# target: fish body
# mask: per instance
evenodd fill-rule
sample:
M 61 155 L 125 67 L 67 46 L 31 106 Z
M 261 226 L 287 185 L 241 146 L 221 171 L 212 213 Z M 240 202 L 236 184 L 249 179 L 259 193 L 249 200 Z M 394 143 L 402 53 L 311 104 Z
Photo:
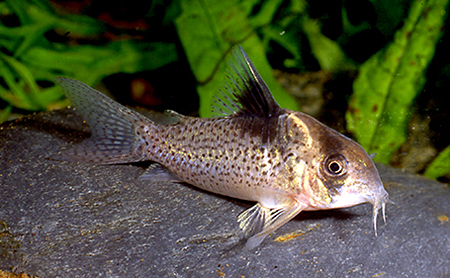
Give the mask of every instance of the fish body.
M 125 163 L 149 160 L 155 162 L 140 178 L 153 180 L 185 182 L 208 191 L 240 199 L 258 202 L 255 206 L 243 212 L 238 219 L 240 226 L 248 238 L 246 248 L 251 249 L 259 245 L 265 237 L 304 210 L 316 210 L 348 207 L 367 202 L 373 204 L 373 223 L 376 232 L 377 211 L 382 208 L 384 213 L 385 205 L 389 200 L 374 163 L 360 145 L 326 126 L 306 114 L 281 108 L 276 102 L 262 79 L 245 53 L 241 48 L 235 48 L 228 80 L 219 92 L 213 110 L 217 116 L 213 118 L 197 118 L 184 116 L 172 111 L 166 112 L 172 119 L 171 124 L 161 125 L 117 103 L 81 82 L 61 77 L 56 78 L 55 82 L 62 86 L 69 99 L 91 128 L 93 136 L 55 158 L 64 160 L 81 161 L 102 164 Z

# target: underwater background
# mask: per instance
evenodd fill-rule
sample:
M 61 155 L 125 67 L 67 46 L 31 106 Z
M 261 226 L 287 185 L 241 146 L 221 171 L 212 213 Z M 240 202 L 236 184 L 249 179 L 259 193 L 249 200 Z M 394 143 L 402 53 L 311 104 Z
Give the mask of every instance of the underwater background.
M 421 174 L 448 183 L 450 175 L 450 122 L 448 93 L 450 89 L 450 48 L 448 0 L 410 1 L 329 0 L 307 1 L 299 0 L 239 1 L 235 0 L 219 2 L 211 0 L 123 1 L 113 5 L 108 1 L 82 0 L 77 1 L 8 0 L 0 2 L 0 122 L 36 112 L 63 108 L 69 105 L 61 90 L 52 80 L 57 76 L 65 76 L 79 80 L 104 92 L 108 91 L 119 102 L 131 106 L 160 111 L 171 109 L 186 115 L 209 116 L 212 97 L 225 78 L 228 58 L 233 45 L 241 45 L 252 60 L 281 106 L 310 114 L 331 127 L 359 142 L 370 153 L 376 153 L 375 161 Z

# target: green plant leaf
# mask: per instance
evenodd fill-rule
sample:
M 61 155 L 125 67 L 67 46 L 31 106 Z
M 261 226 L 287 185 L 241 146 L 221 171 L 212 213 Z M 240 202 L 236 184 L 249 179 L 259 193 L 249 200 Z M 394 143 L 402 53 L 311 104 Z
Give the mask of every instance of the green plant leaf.
M 39 101 L 38 95 L 39 93 L 39 88 L 34 77 L 27 66 L 20 62 L 14 58 L 6 55 L 0 55 L 1 58 L 8 63 L 11 68 L 14 69 L 18 76 L 25 82 L 25 86 L 29 89 L 29 93 L 26 95 L 31 103 L 35 104 L 38 108 L 42 109 L 45 108 L 45 105 Z
M 189 63 L 198 83 L 197 91 L 200 97 L 200 115 L 207 118 L 210 114 L 210 108 L 212 96 L 219 87 L 224 79 L 228 53 L 234 45 L 240 44 L 247 53 L 271 90 L 276 100 L 281 106 L 289 109 L 298 110 L 298 107 L 293 97 L 287 94 L 280 84 L 273 77 L 270 66 L 267 60 L 263 44 L 256 35 L 254 24 L 265 24 L 272 20 L 274 6 L 271 4 L 263 8 L 261 16 L 258 14 L 253 17 L 253 21 L 248 17 L 257 1 L 246 1 L 242 2 L 236 0 L 219 2 L 211 0 L 196 1 L 188 0 L 181 0 L 181 7 L 182 13 L 175 21 L 176 27 L 188 59 Z
M 450 175 L 450 146 L 446 148 L 441 152 L 439 154 L 427 168 L 424 173 L 424 175 L 430 178 L 435 179 L 446 175 Z
M 302 24 L 304 32 L 307 36 L 310 43 L 311 50 L 313 54 L 317 60 L 322 70 L 334 72 L 343 70 L 347 70 L 354 69 L 355 67 L 354 63 L 347 57 L 340 47 L 338 43 L 328 38 L 324 35 L 321 32 L 319 24 L 317 21 L 306 16 L 304 16 L 302 20 Z
M 5 109 L 1 110 L 0 111 L 0 123 L 4 122 L 4 121 L 8 120 L 9 116 L 10 117 L 12 109 L 12 105 L 8 105 Z
M 8 87 L 8 90 L 0 86 L 0 97 L 9 103 L 15 106 L 23 109 L 32 110 L 37 110 L 40 108 L 31 94 L 29 94 L 24 90 L 22 85 L 17 82 L 16 79 L 17 73 L 14 68 L 19 69 L 19 73 L 24 68 L 16 59 L 7 56 L 3 54 L 0 54 L 0 75 L 3 79 Z M 26 76 L 29 76 L 28 72 L 22 73 Z
M 387 47 L 374 55 L 361 66 L 359 74 L 353 85 L 353 94 L 349 103 L 349 108 L 346 114 L 347 127 L 355 136 L 358 142 L 370 153 L 377 153 L 375 160 L 384 163 L 388 163 L 390 158 L 406 139 L 406 129 L 409 119 L 409 112 L 415 98 L 421 91 L 425 82 L 425 76 L 426 70 L 434 54 L 436 44 L 442 33 L 442 28 L 449 0 L 434 0 L 422 1 L 417 0 L 413 2 L 408 15 L 402 28 L 395 33 L 394 41 Z
M 131 73 L 147 70 L 152 70 L 178 60 L 175 44 L 158 42 L 145 43 L 130 41 L 121 41 L 102 46 L 81 45 L 74 47 L 65 47 L 58 51 L 38 46 L 33 47 L 23 54 L 22 60 L 34 70 L 37 76 L 41 71 L 48 72 L 50 81 L 58 73 L 70 77 L 78 79 L 90 84 L 96 83 L 106 76 L 120 72 Z

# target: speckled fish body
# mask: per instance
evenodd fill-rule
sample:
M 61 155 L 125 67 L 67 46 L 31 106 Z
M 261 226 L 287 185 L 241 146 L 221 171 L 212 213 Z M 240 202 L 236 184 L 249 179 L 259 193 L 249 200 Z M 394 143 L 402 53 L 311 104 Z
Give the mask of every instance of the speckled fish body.
M 348 207 L 367 202 L 373 204 L 373 223 L 376 231 L 377 211 L 384 208 L 389 200 L 374 163 L 360 145 L 303 113 L 280 108 L 273 98 L 269 90 L 245 53 L 241 48 L 234 48 L 234 58 L 228 80 L 218 95 L 213 110 L 217 118 L 200 118 L 186 117 L 171 111 L 167 112 L 172 119 L 172 124 L 161 125 L 117 103 L 81 82 L 61 77 L 54 80 L 63 87 L 71 102 L 89 125 L 92 131 L 92 137 L 56 157 L 60 159 L 105 164 L 135 162 L 148 160 L 156 162 L 140 177 L 146 179 L 186 182 L 208 191 L 236 198 L 258 202 L 255 206 L 242 213 L 238 220 L 248 239 L 246 247 L 250 249 L 258 246 L 265 237 L 304 210 L 316 210 Z

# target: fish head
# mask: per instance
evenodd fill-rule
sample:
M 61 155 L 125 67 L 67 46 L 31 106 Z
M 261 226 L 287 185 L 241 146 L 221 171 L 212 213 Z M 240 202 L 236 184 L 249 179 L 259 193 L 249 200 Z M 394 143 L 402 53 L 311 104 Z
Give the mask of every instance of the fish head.
M 310 165 L 312 166 L 309 175 L 309 184 L 310 196 L 313 200 L 314 209 L 325 209 L 344 208 L 368 202 L 373 205 L 373 223 L 376 234 L 376 224 L 378 212 L 382 208 L 383 219 L 385 220 L 385 207 L 386 203 L 392 203 L 389 198 L 374 162 L 364 149 L 357 143 L 341 134 L 313 119 L 308 116 L 302 118 L 307 127 L 313 143 L 310 148 L 311 154 L 307 156 L 311 158 Z
M 347 146 L 337 151 L 332 151 L 322 156 L 322 159 L 318 165 L 318 175 L 323 185 L 328 191 L 331 201 L 326 205 L 330 208 L 344 208 L 368 202 L 373 205 L 373 224 L 376 234 L 377 226 L 376 224 L 378 212 L 382 208 L 383 219 L 385 220 L 385 204 L 391 202 L 389 198 L 377 169 L 371 158 L 359 144 L 347 138 L 338 138 Z

